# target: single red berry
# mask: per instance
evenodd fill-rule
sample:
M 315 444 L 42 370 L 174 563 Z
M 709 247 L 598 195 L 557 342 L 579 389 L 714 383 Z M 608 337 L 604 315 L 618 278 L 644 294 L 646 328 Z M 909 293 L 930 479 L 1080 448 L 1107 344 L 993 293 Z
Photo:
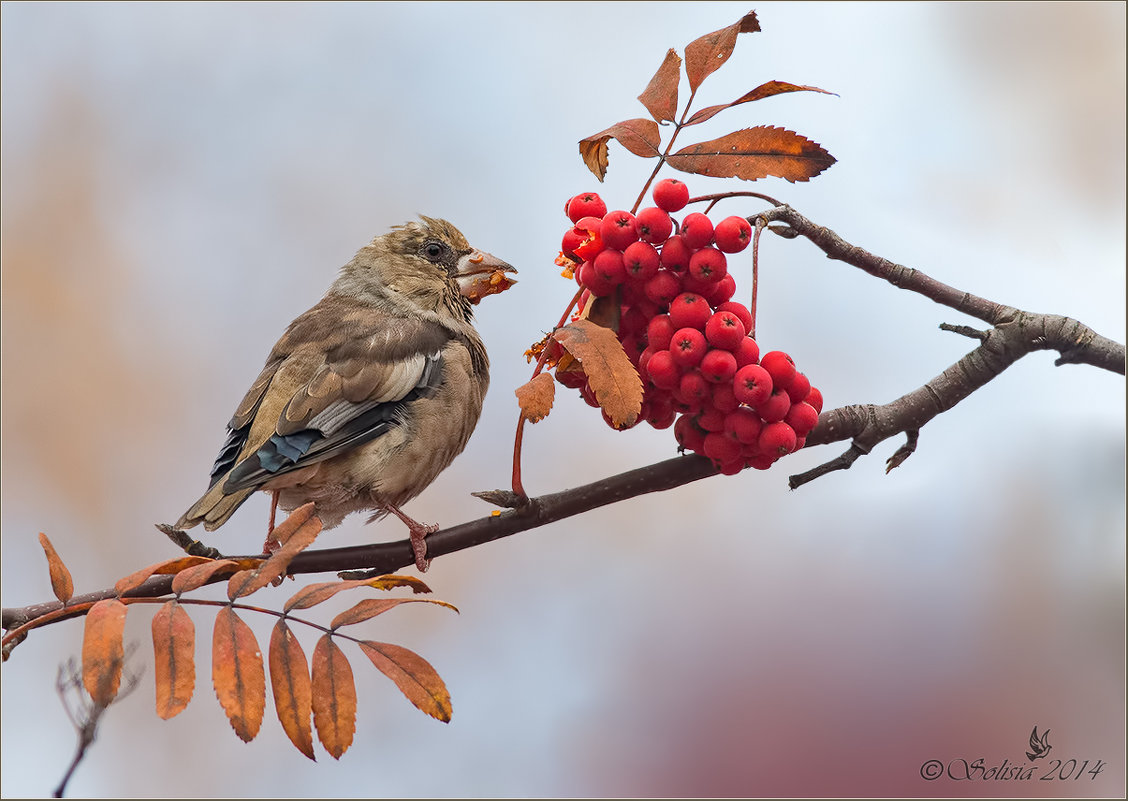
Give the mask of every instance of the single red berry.
M 821 391 L 813 387 L 812 386 L 805 400 L 805 402 L 812 406 L 820 415 L 823 408 L 823 397 Z
M 716 383 L 732 380 L 737 369 L 735 357 L 728 350 L 710 349 L 703 357 L 701 363 L 701 371 L 707 380 Z
M 570 220 L 575 223 L 585 216 L 602 217 L 607 213 L 607 207 L 598 194 L 589 191 L 576 196 L 567 201 L 565 211 Z
M 716 465 L 719 473 L 723 475 L 735 475 L 744 470 L 746 466 L 746 461 L 743 457 L 738 455 L 734 460 L 722 463 Z
M 683 292 L 690 292 L 701 296 L 712 308 L 712 304 L 709 301 L 709 296 L 715 288 L 716 284 L 693 276 L 692 273 L 687 272 L 681 278 Z
M 797 439 L 795 431 L 787 424 L 783 422 L 771 422 L 763 427 L 758 442 L 761 452 L 781 456 L 791 452 L 795 449 Z
M 734 376 L 734 395 L 740 401 L 752 407 L 757 407 L 769 398 L 773 388 L 771 376 L 758 364 L 749 364 L 740 368 Z
M 661 254 L 661 266 L 674 273 L 683 274 L 689 270 L 689 262 L 693 251 L 687 246 L 683 237 L 679 235 L 675 235 L 666 239 L 662 245 Z
M 617 250 L 608 248 L 599 253 L 592 263 L 597 275 L 610 285 L 616 286 L 622 283 L 626 278 L 626 272 L 624 264 L 623 253 Z
M 634 216 L 626 211 L 611 211 L 604 216 L 601 226 L 601 235 L 605 246 L 622 251 L 630 244 L 638 240 L 637 222 Z
M 769 423 L 783 421 L 790 408 L 791 404 L 790 399 L 785 390 L 775 387 L 768 398 L 754 408 L 765 422 Z
M 580 394 L 584 401 L 590 406 L 594 408 L 601 408 L 599 403 L 589 383 L 585 380 L 584 384 L 580 388 Z
M 747 466 L 760 470 L 768 470 L 774 462 L 778 460 L 777 454 L 760 454 L 747 460 Z
M 759 416 L 750 408 L 746 406 L 741 406 L 727 414 L 725 418 L 724 431 L 731 438 L 745 445 L 749 445 L 757 443 L 763 424 Z
M 711 247 L 702 247 L 694 252 L 690 259 L 689 268 L 690 275 L 696 279 L 710 284 L 715 283 L 727 274 L 727 261 L 725 255 L 718 249 Z
M 740 455 L 740 443 L 719 432 L 709 432 L 704 439 L 704 455 L 718 464 L 735 461 Z
M 648 345 L 657 349 L 668 348 L 673 335 L 676 330 L 671 321 L 668 314 L 660 314 L 653 317 L 648 321 L 647 328 L 647 333 Z
M 578 230 L 574 225 L 566 231 L 562 237 L 561 248 L 562 253 L 566 256 L 571 257 L 575 256 L 575 249 L 588 240 L 587 232 Z
M 684 208 L 689 199 L 689 188 L 685 183 L 676 179 L 668 178 L 656 183 L 652 191 L 652 196 L 656 206 L 664 211 L 671 213 L 679 211 Z
M 680 371 L 669 350 L 659 350 L 654 353 L 647 362 L 646 370 L 650 380 L 657 388 L 671 390 L 678 386 L 680 381 Z
M 690 248 L 695 250 L 710 245 L 713 240 L 713 225 L 711 221 L 704 213 L 692 212 L 683 219 L 680 232 Z
M 681 449 L 696 452 L 700 452 L 703 447 L 706 432 L 699 427 L 692 416 L 682 414 L 676 421 L 674 425 L 674 436 Z
M 699 413 L 695 417 L 698 426 L 704 430 L 710 432 L 723 432 L 725 414 L 710 406 L 704 405 Z
M 639 241 L 631 244 L 623 252 L 623 259 L 627 278 L 632 281 L 643 283 L 649 280 L 658 272 L 660 264 L 660 257 L 653 245 Z
M 727 302 L 732 298 L 736 290 L 736 283 L 731 273 L 726 273 L 720 280 L 710 285 L 706 291 L 702 293 L 711 306 L 715 309 Z
M 623 305 L 621 312 L 618 333 L 621 338 L 628 335 L 639 334 L 645 335 L 651 318 L 645 315 L 643 311 L 636 307 Z
M 810 389 L 810 382 L 803 373 L 797 372 L 787 390 L 793 404 L 804 401 L 809 393 Z
M 639 237 L 642 241 L 655 245 L 659 245 L 666 241 L 673 231 L 673 224 L 669 214 L 661 209 L 653 207 L 648 207 L 641 210 L 636 217 L 638 227 Z
M 794 362 L 790 356 L 784 352 L 778 351 L 772 351 L 763 355 L 760 360 L 761 365 L 773 378 L 773 387 L 787 389 L 796 375 L 796 370 Z
M 578 221 L 572 230 L 584 240 L 574 248 L 575 255 L 584 260 L 592 260 L 604 247 L 602 240 L 601 231 L 602 222 L 601 218 L 590 216 L 585 216 Z
M 712 314 L 710 307 L 703 297 L 694 293 L 685 292 L 676 296 L 671 302 L 669 313 L 672 322 L 676 328 L 691 327 L 703 331 L 706 323 Z
M 654 429 L 666 429 L 674 424 L 677 413 L 674 408 L 672 400 L 666 393 L 651 398 L 649 412 L 645 419 Z
M 698 365 L 704 356 L 707 348 L 705 335 L 698 329 L 686 327 L 678 330 L 673 334 L 669 348 L 676 364 L 683 370 L 687 370 Z
M 702 409 L 702 402 L 697 401 L 689 402 L 688 403 L 680 399 L 679 395 L 673 394 L 674 408 L 680 413 L 694 416 L 700 413 Z
M 737 360 L 738 368 L 742 368 L 748 365 L 758 364 L 759 356 L 759 349 L 754 339 L 750 337 L 746 336 L 741 342 L 734 354 Z
M 805 402 L 799 402 L 792 405 L 783 421 L 793 428 L 798 436 L 804 436 L 814 428 L 818 421 L 819 413 L 809 404 Z
M 681 291 L 681 284 L 676 275 L 665 270 L 660 271 L 643 285 L 645 297 L 662 307 L 669 306 Z
M 714 238 L 718 248 L 727 253 L 736 253 L 745 249 L 751 241 L 752 235 L 752 227 L 746 219 L 736 216 L 730 216 L 717 223 L 714 232 Z
M 638 361 L 642 353 L 647 346 L 645 334 L 641 332 L 625 335 L 620 332 L 620 340 L 627 355 L 633 365 L 637 367 Z
M 727 381 L 720 383 L 712 384 L 713 389 L 711 397 L 711 402 L 714 407 L 723 413 L 727 414 L 740 406 L 740 402 L 735 397 L 732 382 Z
M 806 436 L 797 436 L 796 446 L 792 452 L 797 452 L 805 447 L 806 440 Z
M 742 302 L 730 301 L 723 302 L 715 307 L 717 311 L 725 311 L 730 312 L 738 317 L 744 326 L 746 332 L 750 332 L 752 325 L 752 317 L 748 308 Z
M 692 369 L 682 375 L 678 389 L 674 393 L 677 400 L 690 405 L 703 402 L 706 398 L 710 397 L 711 386 L 697 369 Z
M 649 375 L 647 369 L 648 362 L 655 352 L 662 349 L 648 345 L 639 356 L 637 367 L 640 377 L 645 384 L 649 381 Z
M 708 343 L 713 347 L 735 352 L 746 337 L 746 332 L 743 324 L 737 316 L 727 311 L 718 311 L 711 316 L 705 326 L 705 333 Z

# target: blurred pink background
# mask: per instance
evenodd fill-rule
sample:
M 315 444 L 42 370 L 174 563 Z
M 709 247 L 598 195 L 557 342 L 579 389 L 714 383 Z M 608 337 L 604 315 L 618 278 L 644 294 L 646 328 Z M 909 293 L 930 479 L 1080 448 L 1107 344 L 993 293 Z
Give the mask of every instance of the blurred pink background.
M 1124 378 L 1083 366 L 1054 367 L 1050 352 L 1031 356 L 923 430 L 917 454 L 885 476 L 891 441 L 843 472 L 789 493 L 785 479 L 839 453 L 835 445 L 792 456 L 769 471 L 721 477 L 617 505 L 436 561 L 426 581 L 462 614 L 406 607 L 357 630 L 419 651 L 442 673 L 455 699 L 449 727 L 422 716 L 353 652 L 360 702 L 356 743 L 341 760 L 306 761 L 286 741 L 269 707 L 259 739 L 245 746 L 230 732 L 206 674 L 211 613 L 197 613 L 199 673 L 194 703 L 169 723 L 153 714 L 148 607 L 132 607 L 128 630 L 148 671 L 136 693 L 112 709 L 70 788 L 71 796 L 1054 796 L 1124 797 Z M 318 299 L 340 266 L 373 236 L 420 212 L 452 219 L 473 243 L 519 266 L 521 283 L 478 308 L 494 369 L 483 419 L 467 451 L 407 512 L 448 526 L 489 513 L 469 492 L 507 486 L 518 386 L 530 373 L 521 353 L 557 319 L 570 294 L 554 266 L 566 197 L 597 187 L 612 208 L 629 207 L 651 167 L 612 143 L 608 182 L 599 186 L 576 155 L 576 140 L 644 111 L 635 101 L 667 50 L 738 19 L 747 4 L 4 4 L 2 14 L 2 604 L 15 607 L 51 598 L 37 532 L 47 532 L 85 592 L 175 553 L 152 523 L 174 520 L 204 487 L 228 417 L 286 323 Z M 769 78 L 822 86 L 841 97 L 795 94 L 732 109 L 700 129 L 702 140 L 756 123 L 786 126 L 824 144 L 840 161 L 810 184 L 756 183 L 858 245 L 1000 303 L 1076 317 L 1110 338 L 1125 340 L 1125 9 L 1124 4 L 763 4 L 756 6 L 764 32 L 742 37 L 732 60 L 703 85 L 697 107 L 730 101 Z M 971 347 L 938 324 L 975 322 L 826 259 L 809 244 L 770 238 L 762 245 L 760 343 L 789 351 L 832 406 L 890 400 L 930 379 Z M 2 795 L 49 795 L 70 760 L 74 734 L 53 689 L 57 665 L 80 652 L 80 623 L 37 630 L 2 668 Z M 526 487 L 535 494 L 555 491 L 675 455 L 670 431 L 612 432 L 574 393 L 560 392 L 552 416 L 526 432 Z M 1103 772 L 1073 781 L 924 781 L 927 760 L 1022 764 L 1032 727 L 1050 729 L 1051 759 L 1104 760 Z M 267 500 L 256 497 L 210 542 L 236 553 L 261 543 Z M 326 546 L 403 538 L 396 520 L 365 528 L 357 518 L 327 536 Z M 689 176 L 694 193 L 743 187 Z M 296 585 L 262 593 L 260 603 L 279 606 Z M 749 259 L 734 268 L 742 293 L 749 288 Z M 265 644 L 272 621 L 247 618 Z M 752 213 L 761 207 L 730 202 L 721 213 Z

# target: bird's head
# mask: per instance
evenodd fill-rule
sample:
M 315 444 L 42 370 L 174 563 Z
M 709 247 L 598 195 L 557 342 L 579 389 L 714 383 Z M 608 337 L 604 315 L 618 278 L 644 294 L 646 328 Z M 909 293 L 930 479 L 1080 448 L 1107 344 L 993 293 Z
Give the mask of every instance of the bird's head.
M 343 268 L 335 290 L 360 298 L 371 297 L 376 301 L 390 293 L 440 317 L 450 316 L 468 322 L 472 316 L 471 306 L 487 295 L 503 291 L 516 281 L 507 276 L 517 270 L 497 257 L 472 247 L 460 231 L 445 220 L 421 216 L 420 221 L 412 221 L 395 227 L 360 250 L 351 262 Z

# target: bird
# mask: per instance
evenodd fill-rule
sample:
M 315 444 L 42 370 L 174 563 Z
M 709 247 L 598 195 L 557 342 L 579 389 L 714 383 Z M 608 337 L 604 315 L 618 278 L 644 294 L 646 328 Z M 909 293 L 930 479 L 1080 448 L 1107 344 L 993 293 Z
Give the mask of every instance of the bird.
M 1031 734 L 1029 741 L 1030 750 L 1026 752 L 1029 761 L 1033 761 L 1046 757 L 1052 748 L 1048 741 L 1049 729 L 1045 730 L 1039 738 L 1036 725 Z
M 501 259 L 471 247 L 461 232 L 446 220 L 422 216 L 376 237 L 343 266 L 321 300 L 289 324 L 227 424 L 227 436 L 211 470 L 208 489 L 179 519 L 176 528 L 184 531 L 201 523 L 208 532 L 221 527 L 256 490 L 272 493 L 271 527 L 276 506 L 288 512 L 311 501 L 324 529 L 332 529 L 352 512 L 373 511 L 368 523 L 391 513 L 407 525 L 417 568 L 427 570 L 425 537 L 438 526 L 416 522 L 400 508 L 430 485 L 465 447 L 479 419 L 489 382 L 489 362 L 483 341 L 473 325 L 473 306 L 485 296 L 509 289 L 516 269 Z

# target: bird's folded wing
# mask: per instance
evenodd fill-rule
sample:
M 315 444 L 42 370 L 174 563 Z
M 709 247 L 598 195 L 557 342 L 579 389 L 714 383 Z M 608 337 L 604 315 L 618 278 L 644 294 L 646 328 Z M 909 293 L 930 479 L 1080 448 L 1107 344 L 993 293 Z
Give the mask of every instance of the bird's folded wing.
M 337 297 L 330 305 L 326 299 L 295 321 L 273 350 L 266 367 L 236 411 L 231 423 L 231 433 L 213 470 L 213 484 L 222 479 L 225 494 L 260 486 L 272 478 L 332 457 L 374 439 L 398 423 L 406 403 L 437 388 L 442 379 L 442 350 L 451 337 L 446 328 L 426 320 L 402 318 Z

